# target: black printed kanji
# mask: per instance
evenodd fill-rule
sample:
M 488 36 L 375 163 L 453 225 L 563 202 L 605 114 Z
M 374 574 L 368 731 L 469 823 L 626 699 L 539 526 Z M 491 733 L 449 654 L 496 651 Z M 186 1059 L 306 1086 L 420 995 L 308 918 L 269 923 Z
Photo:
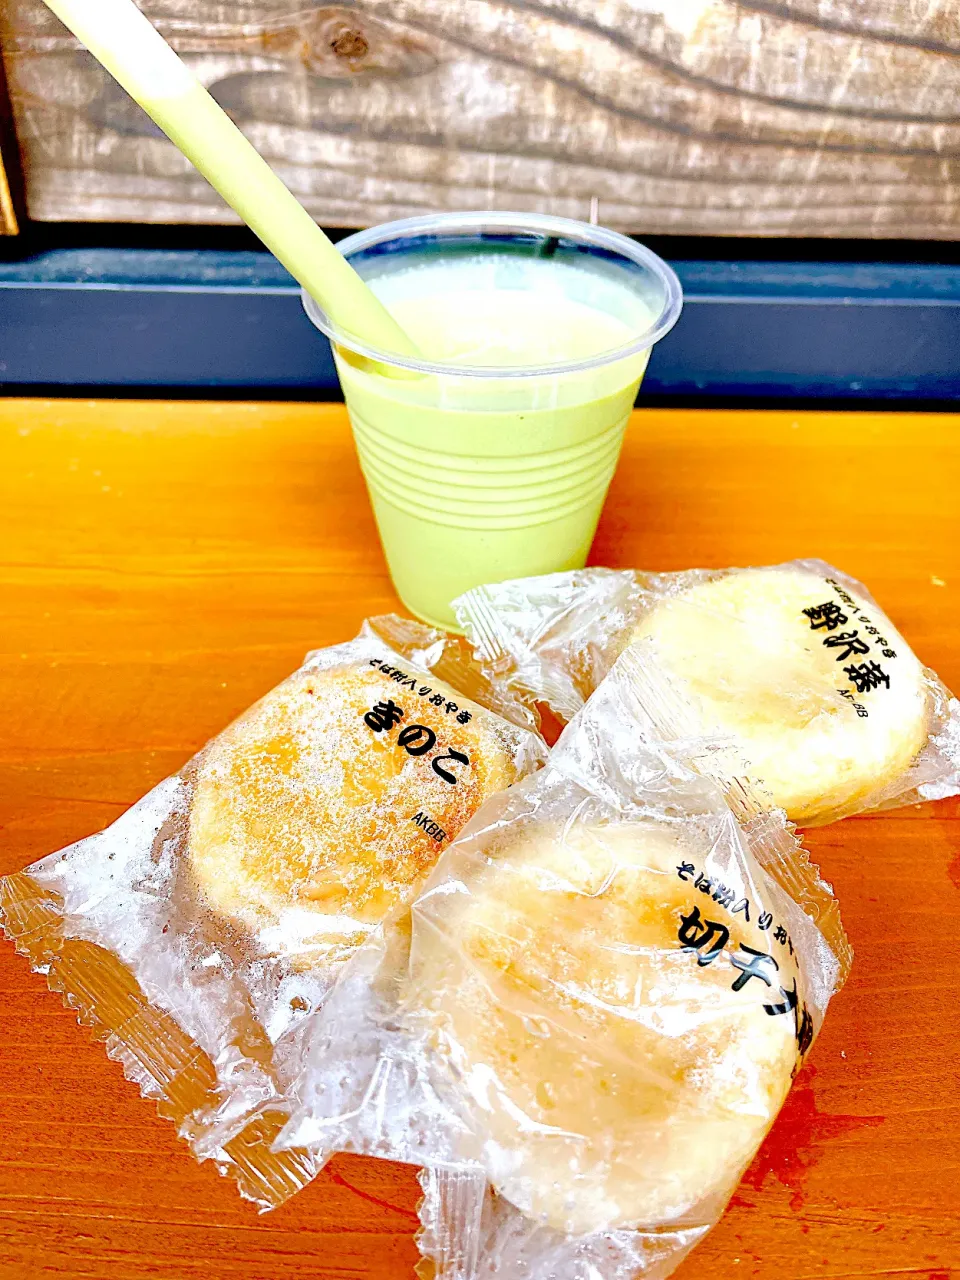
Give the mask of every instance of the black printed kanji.
M 796 1039 L 800 1055 L 805 1055 L 813 1040 L 814 1026 L 812 1017 L 806 1005 L 799 1002 L 796 977 L 790 990 L 780 986 L 780 993 L 784 1000 L 778 1003 L 764 1004 L 763 1008 L 769 1016 L 793 1015 Z
M 694 863 L 684 862 L 677 866 L 678 877 L 683 881 L 687 881 L 688 877 L 693 875 L 695 871 L 695 867 Z
M 444 754 L 437 756 L 432 762 L 432 768 L 439 776 L 452 785 L 456 783 L 457 777 L 449 770 L 441 767 L 441 761 L 456 761 L 465 765 L 469 765 L 469 759 L 467 755 L 455 750 L 451 750 Z
M 772 913 L 766 912 L 762 912 L 758 919 L 758 928 L 763 931 L 768 931 L 772 925 L 773 919 Z
M 465 725 L 471 720 L 471 713 L 467 711 L 460 711 L 457 717 L 458 723 Z
M 412 724 L 404 728 L 398 736 L 398 744 L 404 748 L 411 756 L 422 756 L 432 749 L 436 742 L 436 733 L 428 727 L 418 724 Z
M 733 915 L 743 912 L 747 921 L 750 921 L 749 901 L 744 897 L 737 901 L 731 909 Z
M 784 1015 L 796 1010 L 798 1002 L 796 979 L 794 977 L 792 989 L 788 991 L 781 986 L 780 990 L 784 1002 L 773 1004 L 763 1004 L 764 1011 L 770 1016 Z
M 764 952 L 758 951 L 745 944 L 741 944 L 741 952 L 748 953 L 746 958 L 738 954 L 733 954 L 730 958 L 734 967 L 740 970 L 740 974 L 733 984 L 732 989 L 737 993 L 754 977 L 761 979 L 768 987 L 773 985 L 771 976 L 764 972 L 763 966 L 765 962 L 772 965 L 774 974 L 780 968 L 774 957 Z
M 729 909 L 735 898 L 735 891 L 720 883 L 714 890 L 712 896 L 714 901 L 723 907 Z
M 681 922 L 678 932 L 678 938 L 684 951 L 694 951 L 698 953 L 697 962 L 699 966 L 706 966 L 712 963 L 721 952 L 729 940 L 729 930 L 721 923 L 701 918 L 698 906 L 693 906 L 689 915 L 681 915 Z
M 856 655 L 863 655 L 869 653 L 869 643 L 858 638 L 858 630 L 855 629 L 849 632 L 844 631 L 826 636 L 823 641 L 824 646 L 830 648 L 843 648 L 844 652 L 837 655 L 836 661 L 846 661 Z
M 394 728 L 403 719 L 404 711 L 392 700 L 378 702 L 363 718 L 366 725 L 376 733 Z
M 889 690 L 890 684 L 890 678 L 882 669 L 876 661 L 845 667 L 844 672 L 848 675 L 855 686 L 858 693 L 862 694 L 873 690 L 884 684 Z
M 805 1004 L 795 1011 L 796 1037 L 800 1055 L 804 1056 L 812 1044 L 814 1033 L 814 1026 L 812 1017 Z
M 803 609 L 803 613 L 810 619 L 811 629 L 817 630 L 823 627 L 832 632 L 838 626 L 848 622 L 848 616 L 844 614 L 836 603 L 832 601 L 827 601 L 822 604 Z

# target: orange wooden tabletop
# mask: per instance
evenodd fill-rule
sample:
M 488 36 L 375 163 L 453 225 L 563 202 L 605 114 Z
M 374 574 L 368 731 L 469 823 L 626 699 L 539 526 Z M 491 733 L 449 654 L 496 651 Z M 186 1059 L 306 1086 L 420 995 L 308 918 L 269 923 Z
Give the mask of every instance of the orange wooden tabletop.
M 105 825 L 315 648 L 351 637 L 365 615 L 395 608 L 341 406 L 41 401 L 0 401 L 0 875 Z M 955 1041 L 960 1001 L 960 803 L 949 801 L 813 831 L 808 842 L 836 888 L 856 954 L 853 978 L 838 998 L 786 1107 L 720 1224 L 676 1275 L 682 1280 L 813 1280 L 876 1276 L 936 1280 L 960 1274 L 960 1075 Z M 418 1189 L 411 1169 L 342 1156 L 281 1210 L 260 1218 L 210 1166 L 201 1166 L 6 942 L 0 944 L 0 1278 L 335 1280 L 412 1276 Z M 647 411 L 636 414 L 594 548 L 595 563 L 665 569 L 770 562 L 819 555 L 866 581 L 924 660 L 960 690 L 960 416 Z

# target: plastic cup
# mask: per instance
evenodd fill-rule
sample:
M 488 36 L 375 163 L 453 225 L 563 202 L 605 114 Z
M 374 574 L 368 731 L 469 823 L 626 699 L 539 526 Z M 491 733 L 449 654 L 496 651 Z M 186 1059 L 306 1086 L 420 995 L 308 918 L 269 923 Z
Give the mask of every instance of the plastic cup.
M 457 626 L 449 602 L 481 583 L 584 566 L 651 347 L 674 325 L 682 305 L 681 287 L 673 271 L 654 253 L 625 236 L 588 224 L 546 216 L 486 212 L 424 216 L 380 225 L 342 240 L 337 247 L 388 308 L 415 305 L 448 289 L 450 300 L 477 290 L 503 292 L 503 308 L 539 308 L 545 320 L 570 308 L 594 316 L 597 330 L 582 329 L 584 338 L 615 330 L 618 345 L 587 356 L 574 336 L 555 362 L 483 364 L 482 348 L 475 363 L 402 357 L 367 345 L 357 336 L 337 329 L 313 298 L 303 296 L 311 320 L 330 338 L 358 452 L 390 572 L 399 596 L 413 615 L 444 628 Z

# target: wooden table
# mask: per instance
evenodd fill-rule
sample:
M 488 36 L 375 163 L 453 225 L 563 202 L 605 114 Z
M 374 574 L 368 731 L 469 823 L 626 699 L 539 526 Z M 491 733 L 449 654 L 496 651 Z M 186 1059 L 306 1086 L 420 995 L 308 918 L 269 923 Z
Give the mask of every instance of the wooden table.
M 314 648 L 352 636 L 365 615 L 395 607 L 342 409 L 335 406 L 5 400 L 0 415 L 0 875 L 107 824 Z M 808 841 L 839 895 L 857 957 L 854 970 L 780 1118 L 720 1225 L 677 1274 L 683 1280 L 808 1280 L 876 1276 L 939 1279 L 960 1274 L 957 1023 L 960 1006 L 960 804 L 950 801 L 816 830 Z M 262 1219 L 208 1166 L 201 1166 L 6 942 L 0 944 L 0 1277 L 189 1280 L 331 1280 L 412 1275 L 418 1189 L 411 1169 L 340 1157 L 301 1195 Z M 636 415 L 595 545 L 595 562 L 665 569 L 770 562 L 819 554 L 867 581 L 925 660 L 960 689 L 960 416 L 646 411 Z

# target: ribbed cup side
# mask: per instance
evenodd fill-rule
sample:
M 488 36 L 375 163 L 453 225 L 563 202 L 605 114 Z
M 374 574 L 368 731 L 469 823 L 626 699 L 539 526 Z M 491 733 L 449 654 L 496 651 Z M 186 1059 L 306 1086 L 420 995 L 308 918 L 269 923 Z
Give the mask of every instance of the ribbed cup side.
M 413 447 L 382 431 L 351 409 L 351 419 L 361 466 L 371 492 L 412 517 L 458 528 L 494 530 L 524 527 L 560 519 L 602 499 L 614 471 L 628 419 L 628 413 L 587 440 L 572 446 L 526 454 L 519 450 L 509 456 L 478 456 Z

